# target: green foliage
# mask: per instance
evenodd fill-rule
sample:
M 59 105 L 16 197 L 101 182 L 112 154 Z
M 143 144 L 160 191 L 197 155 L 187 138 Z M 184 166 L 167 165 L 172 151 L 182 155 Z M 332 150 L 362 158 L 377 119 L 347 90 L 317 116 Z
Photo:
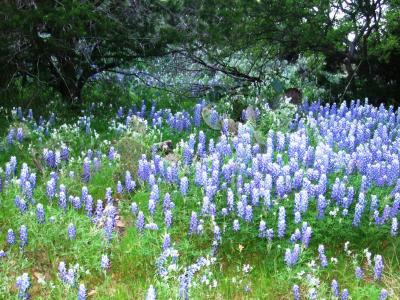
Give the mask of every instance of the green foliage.
M 259 125 L 260 130 L 265 133 L 271 130 L 284 132 L 289 130 L 289 126 L 293 120 L 293 118 L 297 111 L 297 106 L 290 103 L 282 103 L 278 108 L 273 110 L 269 109 L 262 111 L 260 118 Z

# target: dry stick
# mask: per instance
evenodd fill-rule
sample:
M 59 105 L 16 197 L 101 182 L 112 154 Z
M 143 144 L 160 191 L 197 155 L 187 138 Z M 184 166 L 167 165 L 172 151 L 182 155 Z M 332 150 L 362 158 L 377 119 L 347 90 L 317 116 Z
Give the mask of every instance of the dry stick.
M 357 66 L 357 67 L 354 71 L 347 85 L 346 86 L 344 91 L 339 101 L 340 103 L 343 99 L 343 98 L 345 95 L 354 77 L 360 66 L 362 62 L 362 59 Z

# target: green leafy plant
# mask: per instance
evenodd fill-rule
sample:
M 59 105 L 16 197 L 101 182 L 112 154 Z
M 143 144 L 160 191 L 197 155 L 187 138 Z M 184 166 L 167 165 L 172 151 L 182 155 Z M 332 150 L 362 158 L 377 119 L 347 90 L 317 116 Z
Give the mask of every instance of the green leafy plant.
M 289 103 L 282 103 L 278 108 L 273 110 L 271 109 L 267 109 L 261 113 L 258 129 L 264 132 L 268 132 L 271 128 L 273 130 L 284 131 L 288 130 L 291 123 L 297 111 L 297 106 L 293 104 Z

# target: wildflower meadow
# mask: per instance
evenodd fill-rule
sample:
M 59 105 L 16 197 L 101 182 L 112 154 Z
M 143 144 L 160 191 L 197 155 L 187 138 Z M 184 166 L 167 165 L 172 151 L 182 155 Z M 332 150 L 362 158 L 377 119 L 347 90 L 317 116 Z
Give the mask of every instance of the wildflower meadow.
M 0 181 L 0 298 L 5 299 L 328 299 L 397 299 L 400 294 L 398 221 L 400 209 L 399 112 L 390 107 L 374 107 L 367 102 L 353 101 L 348 105 L 305 103 L 299 108 L 286 131 L 270 130 L 260 137 L 245 110 L 236 130 L 228 126 L 228 119 L 212 107 L 209 115 L 203 113 L 210 106 L 203 100 L 179 112 L 147 103 L 115 108 L 93 103 L 83 112 L 83 116 L 64 124 L 54 112 L 47 118 L 35 115 L 34 109 L 2 111 L 11 124 L 3 136 Z M 166 150 L 160 142 L 169 139 L 173 147 Z

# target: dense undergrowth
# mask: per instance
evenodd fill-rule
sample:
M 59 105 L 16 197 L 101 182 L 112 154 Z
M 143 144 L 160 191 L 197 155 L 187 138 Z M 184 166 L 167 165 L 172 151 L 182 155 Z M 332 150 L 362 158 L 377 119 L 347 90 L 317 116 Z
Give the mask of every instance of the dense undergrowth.
M 254 111 L 254 116 L 245 116 L 232 130 L 224 113 L 213 110 L 204 118 L 205 102 L 170 108 L 137 102 L 121 108 L 94 102 L 79 116 L 69 116 L 60 108 L 44 118 L 31 111 L 18 109 L 1 111 L 3 122 L 0 158 L 0 209 L 0 298 L 69 299 L 267 299 L 398 299 L 400 294 L 398 250 L 399 245 L 397 220 L 400 207 L 399 114 L 392 109 L 353 102 L 349 105 L 304 104 L 292 121 L 281 128 L 273 127 L 270 112 Z M 168 139 L 171 147 L 162 148 Z

